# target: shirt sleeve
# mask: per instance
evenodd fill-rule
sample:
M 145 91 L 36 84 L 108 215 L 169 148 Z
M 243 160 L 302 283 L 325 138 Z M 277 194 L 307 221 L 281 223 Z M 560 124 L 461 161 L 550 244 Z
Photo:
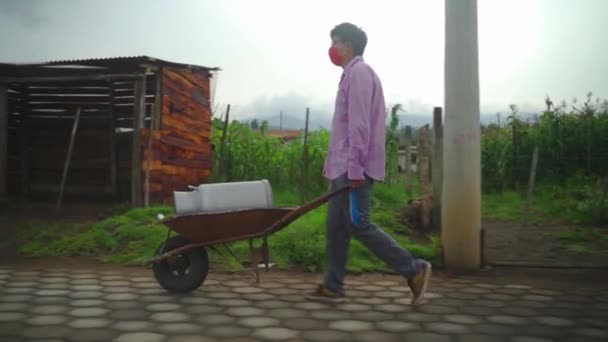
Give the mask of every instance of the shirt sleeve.
M 348 158 L 348 179 L 355 180 L 364 180 L 364 168 L 369 149 L 370 131 L 370 121 L 373 91 L 373 80 L 371 72 L 366 68 L 361 67 L 357 68 L 353 68 L 350 80 L 347 102 L 349 153 Z

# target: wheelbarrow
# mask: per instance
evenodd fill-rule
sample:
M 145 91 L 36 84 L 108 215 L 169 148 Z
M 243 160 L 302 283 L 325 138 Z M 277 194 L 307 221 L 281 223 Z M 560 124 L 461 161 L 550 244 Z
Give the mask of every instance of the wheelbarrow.
M 219 252 L 218 246 L 223 245 L 233 257 L 238 258 L 229 248 L 228 243 L 244 240 L 249 240 L 249 245 L 251 257 L 250 262 L 256 281 L 259 282 L 259 265 L 264 265 L 267 272 L 269 268 L 268 236 L 284 228 L 303 215 L 324 204 L 331 198 L 351 188 L 346 186 L 315 199 L 298 207 L 279 207 L 244 209 L 197 213 L 177 214 L 167 218 L 160 218 L 160 222 L 168 227 L 168 232 L 165 240 L 158 248 L 154 256 L 150 261 L 154 275 L 159 285 L 170 292 L 183 293 L 192 291 L 200 287 L 204 282 L 208 274 L 209 269 L 208 248 Z M 254 239 L 263 239 L 262 247 L 254 247 Z M 172 231 L 180 235 L 171 236 Z

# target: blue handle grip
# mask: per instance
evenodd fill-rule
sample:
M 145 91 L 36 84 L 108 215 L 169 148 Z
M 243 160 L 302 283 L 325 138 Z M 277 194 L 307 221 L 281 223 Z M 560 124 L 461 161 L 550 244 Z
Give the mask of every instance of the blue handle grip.
M 356 191 L 351 191 L 350 194 L 350 214 L 352 223 L 357 225 L 360 224 L 360 216 L 358 198 Z

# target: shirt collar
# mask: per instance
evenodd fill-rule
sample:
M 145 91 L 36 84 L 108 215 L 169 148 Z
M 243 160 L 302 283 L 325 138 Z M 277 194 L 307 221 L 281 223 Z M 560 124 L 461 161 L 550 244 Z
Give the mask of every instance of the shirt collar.
M 354 65 L 355 64 L 359 62 L 364 61 L 362 56 L 355 56 L 345 67 L 341 76 L 340 83 L 344 79 L 345 75 Z

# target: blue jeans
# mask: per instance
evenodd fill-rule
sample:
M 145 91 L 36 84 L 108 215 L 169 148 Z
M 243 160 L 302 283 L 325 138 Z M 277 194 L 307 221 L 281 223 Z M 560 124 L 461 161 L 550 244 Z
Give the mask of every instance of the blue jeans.
M 409 278 L 415 275 L 421 268 L 421 264 L 423 260 L 414 258 L 408 251 L 400 247 L 397 242 L 377 226 L 370 221 L 370 203 L 373 180 L 366 178 L 363 185 L 358 188 L 335 196 L 329 200 L 326 227 L 326 248 L 328 269 L 324 281 L 327 288 L 335 292 L 343 293 L 345 270 L 349 249 L 351 234 L 366 247 L 372 251 L 376 256 L 405 278 Z M 348 177 L 344 174 L 330 182 L 330 191 L 334 191 L 348 184 Z

